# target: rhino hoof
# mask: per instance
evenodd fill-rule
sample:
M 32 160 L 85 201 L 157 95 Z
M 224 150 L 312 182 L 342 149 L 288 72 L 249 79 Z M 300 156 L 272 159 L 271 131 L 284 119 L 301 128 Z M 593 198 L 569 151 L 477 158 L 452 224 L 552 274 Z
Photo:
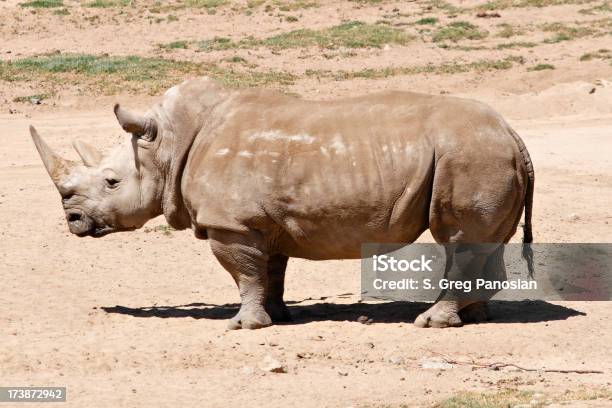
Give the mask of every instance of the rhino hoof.
M 414 323 L 415 326 L 422 328 L 432 327 L 435 328 L 458 327 L 463 324 L 457 313 L 452 312 L 432 311 L 428 310 L 417 317 Z
M 246 329 L 257 329 L 265 327 L 272 325 L 272 321 L 269 315 L 264 311 L 241 311 L 235 316 L 229 320 L 227 327 L 228 330 Z
M 484 302 L 477 302 L 467 306 L 460 310 L 459 315 L 462 321 L 466 323 L 476 323 L 483 322 L 489 320 L 489 312 L 487 304 Z
M 265 309 L 270 316 L 273 322 L 289 322 L 293 320 L 288 308 L 287 307 L 284 302 L 279 302 L 281 303 L 276 302 L 272 303 L 267 303 Z

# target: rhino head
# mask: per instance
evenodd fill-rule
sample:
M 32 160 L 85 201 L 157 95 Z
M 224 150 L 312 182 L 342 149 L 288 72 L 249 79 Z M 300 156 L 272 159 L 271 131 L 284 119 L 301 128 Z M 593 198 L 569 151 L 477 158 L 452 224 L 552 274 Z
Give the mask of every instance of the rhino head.
M 148 220 L 162 213 L 163 181 L 164 177 L 155 156 L 155 141 L 158 134 L 158 125 L 153 117 L 139 116 L 115 105 L 115 114 L 122 128 L 134 136 L 117 146 L 106 155 L 102 155 L 96 148 L 82 141 L 76 140 L 73 145 L 82 160 L 83 164 L 63 159 L 55 153 L 40 136 L 34 127 L 30 126 L 30 133 L 46 169 L 60 194 L 70 232 L 79 236 L 102 236 L 112 232 L 130 230 L 142 227 Z

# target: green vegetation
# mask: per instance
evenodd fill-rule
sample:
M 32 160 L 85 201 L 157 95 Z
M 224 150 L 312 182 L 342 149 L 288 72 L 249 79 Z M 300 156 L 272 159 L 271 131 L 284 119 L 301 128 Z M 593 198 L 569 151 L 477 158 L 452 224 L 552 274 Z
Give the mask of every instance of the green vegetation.
M 47 86 L 83 85 L 106 94 L 121 92 L 140 92 L 144 90 L 151 94 L 155 94 L 188 77 L 207 75 L 217 78 L 228 86 L 237 87 L 260 86 L 274 84 L 286 85 L 294 83 L 295 77 L 289 73 L 272 71 L 258 72 L 250 70 L 244 71 L 223 68 L 213 64 L 205 64 L 156 58 L 145 58 L 133 56 L 119 57 L 72 54 L 49 54 L 8 61 L 0 61 L 0 80 L 12 82 L 39 82 Z
M 213 9 L 220 6 L 227 4 L 227 0 L 186 0 L 186 3 L 188 6 L 200 8 Z
M 484 39 L 489 34 L 485 31 L 481 31 L 478 27 L 471 23 L 464 21 L 455 21 L 435 31 L 432 38 L 434 42 L 448 41 L 457 42 L 464 39 L 473 40 Z
M 264 39 L 256 39 L 251 37 L 235 42 L 225 37 L 218 37 L 198 43 L 202 50 L 208 51 L 241 48 L 251 48 L 262 46 L 278 49 L 284 49 L 314 46 L 333 49 L 338 47 L 357 48 L 379 48 L 385 44 L 391 43 L 404 45 L 414 38 L 401 30 L 383 25 L 369 24 L 357 21 L 352 21 L 328 28 L 319 30 L 303 29 L 295 30 Z
M 207 51 L 222 50 L 229 49 L 238 48 L 232 40 L 228 38 L 224 37 L 215 37 L 212 39 L 199 42 L 198 45 L 201 50 Z
M 544 40 L 544 43 L 556 43 L 585 37 L 597 33 L 593 26 L 572 26 L 562 23 L 550 23 L 542 26 L 543 31 L 554 33 L 553 37 L 548 38 Z
M 44 93 L 42 94 L 37 94 L 25 96 L 20 96 L 13 99 L 13 102 L 23 103 L 30 102 L 33 100 L 43 101 L 43 100 L 47 99 L 53 95 L 49 93 Z
M 547 64 L 539 64 L 534 66 L 527 69 L 529 71 L 536 71 L 549 70 L 553 70 L 555 69 L 554 65 L 545 63 Z
M 314 7 L 318 7 L 319 5 L 317 1 L 301 0 L 283 0 L 285 1 L 278 0 L 274 0 L 273 4 L 277 6 L 279 10 L 284 12 L 310 8 Z
M 116 7 L 127 6 L 131 5 L 131 0 L 95 0 L 84 5 L 87 7 L 94 8 L 109 8 Z
M 430 10 L 435 9 L 445 11 L 448 16 L 454 16 L 466 10 L 464 9 L 460 9 L 444 0 L 430 0 L 424 3 L 424 5 L 426 10 Z
M 508 390 L 504 390 L 491 394 L 485 393 L 463 392 L 434 405 L 435 408 L 506 408 L 529 403 L 534 393 L 528 391 Z
M 64 0 L 33 0 L 31 1 L 18 4 L 22 7 L 35 8 L 51 8 L 62 7 L 64 6 L 63 1 Z
M 497 37 L 505 38 L 509 38 L 514 36 L 523 34 L 524 32 L 521 30 L 510 24 L 506 23 L 503 23 L 498 25 L 499 30 L 496 34 Z
M 175 41 L 169 43 L 163 44 L 159 44 L 159 47 L 163 49 L 187 49 L 188 47 L 188 42 L 186 41 Z
M 598 59 L 607 60 L 612 59 L 612 53 L 610 50 L 606 49 L 600 49 L 594 52 L 588 53 L 582 55 L 579 60 L 582 61 L 589 61 L 594 59 Z
M 434 17 L 425 17 L 415 22 L 415 24 L 420 25 L 433 25 L 438 23 L 438 18 Z
M 551 6 L 569 4 L 583 4 L 588 3 L 593 0 L 491 0 L 484 4 L 476 7 L 477 9 L 486 10 L 500 10 L 510 8 L 515 8 L 534 7 L 541 8 Z
M 467 63 L 450 62 L 438 65 L 430 64 L 421 66 L 405 67 L 391 67 L 376 69 L 365 69 L 357 71 L 339 71 L 307 70 L 305 75 L 318 78 L 332 78 L 336 80 L 348 80 L 357 78 L 374 79 L 381 79 L 401 75 L 415 75 L 425 73 L 436 74 L 440 75 L 445 74 L 452 74 L 470 72 L 482 72 L 500 70 L 506 70 L 512 68 L 514 62 L 524 63 L 521 57 L 509 57 L 501 60 L 483 60 Z
M 70 13 L 68 9 L 66 8 L 61 8 L 63 9 L 58 9 L 53 11 L 53 14 L 56 15 L 64 16 L 66 15 L 70 15 Z
M 606 1 L 601 4 L 590 8 L 584 9 L 579 10 L 580 13 L 589 15 L 600 14 L 607 14 L 612 13 L 612 6 L 610 2 Z
M 495 47 L 500 50 L 506 49 L 521 48 L 532 48 L 536 46 L 537 46 L 537 44 L 532 42 L 512 42 L 508 43 L 505 43 L 499 44 Z
M 595 400 L 612 401 L 612 391 L 607 389 L 581 389 L 577 391 L 567 391 L 561 395 L 554 396 L 537 393 L 530 391 L 525 391 L 514 389 L 506 389 L 491 393 L 461 392 L 434 405 L 433 408 L 508 408 L 518 406 L 530 406 L 536 408 L 550 405 L 551 401 L 557 403 L 553 405 L 565 405 L 569 402 Z

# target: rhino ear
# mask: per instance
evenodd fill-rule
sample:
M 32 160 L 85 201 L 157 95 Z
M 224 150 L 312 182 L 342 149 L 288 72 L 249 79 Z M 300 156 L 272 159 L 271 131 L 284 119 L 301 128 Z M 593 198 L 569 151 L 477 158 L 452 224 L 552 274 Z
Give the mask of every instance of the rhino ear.
M 83 141 L 77 139 L 73 141 L 73 146 L 87 167 L 92 167 L 98 165 L 102 158 L 102 154 L 93 146 Z
M 120 125 L 126 132 L 131 133 L 135 136 L 147 141 L 153 141 L 157 135 L 157 125 L 154 119 L 133 113 L 120 107 L 117 103 L 114 107 L 114 112 Z

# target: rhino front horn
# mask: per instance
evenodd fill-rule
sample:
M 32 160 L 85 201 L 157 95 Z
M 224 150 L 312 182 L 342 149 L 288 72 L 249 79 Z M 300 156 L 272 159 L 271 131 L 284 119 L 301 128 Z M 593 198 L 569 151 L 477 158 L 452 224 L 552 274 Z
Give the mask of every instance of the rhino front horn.
M 40 136 L 34 127 L 30 126 L 29 130 L 32 138 L 47 171 L 56 186 L 58 185 L 61 178 L 65 173 L 66 175 L 73 165 L 73 162 L 64 159 L 55 153 Z
M 114 107 L 114 112 L 120 125 L 125 131 L 145 140 L 150 141 L 155 139 L 157 132 L 157 127 L 155 122 L 152 118 L 148 118 L 144 116 L 133 113 L 120 107 L 117 103 Z

